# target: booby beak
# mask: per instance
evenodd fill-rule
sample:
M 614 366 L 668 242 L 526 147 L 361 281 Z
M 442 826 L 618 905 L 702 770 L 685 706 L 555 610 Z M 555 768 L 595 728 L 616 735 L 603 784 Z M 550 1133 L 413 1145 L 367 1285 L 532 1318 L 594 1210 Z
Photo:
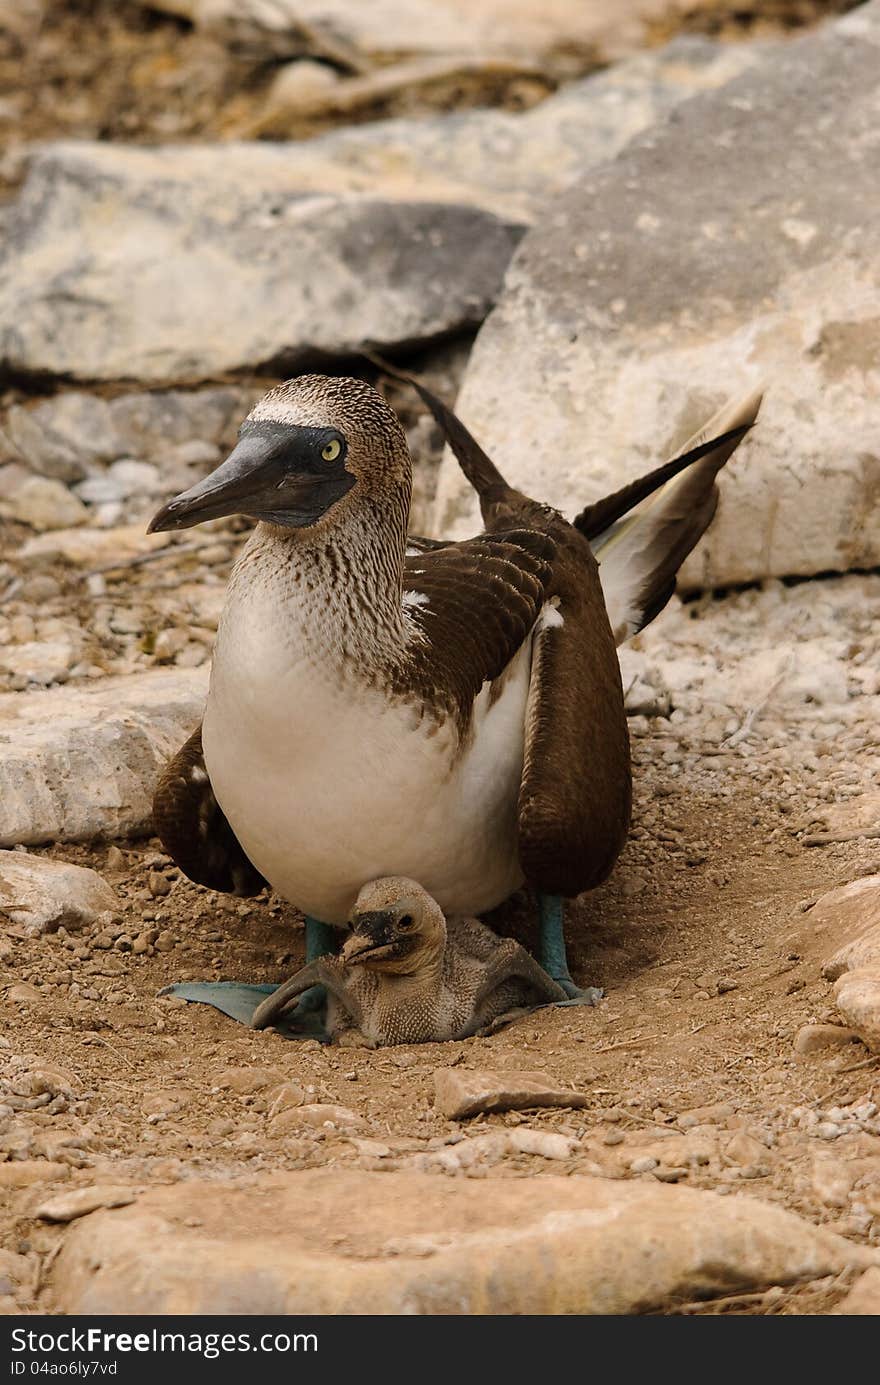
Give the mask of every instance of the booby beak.
M 240 440 L 228 458 L 209 475 L 163 506 L 149 524 L 148 533 L 184 529 L 208 520 L 239 514 L 291 528 L 307 527 L 316 521 L 355 484 L 355 476 L 345 468 L 346 447 L 343 437 L 333 428 L 312 428 L 284 424 L 246 423 L 241 430 Z
M 349 936 L 341 951 L 341 960 L 347 964 L 358 963 L 368 960 L 392 960 L 405 954 L 409 949 L 410 939 L 401 937 L 397 931 L 397 915 L 391 911 L 374 911 L 356 915 L 352 921 L 354 931 Z

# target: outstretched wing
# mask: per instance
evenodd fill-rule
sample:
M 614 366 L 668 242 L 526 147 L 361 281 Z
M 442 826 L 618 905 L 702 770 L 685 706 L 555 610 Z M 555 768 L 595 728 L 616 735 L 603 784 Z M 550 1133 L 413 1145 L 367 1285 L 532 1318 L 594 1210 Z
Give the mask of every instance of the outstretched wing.
M 153 813 L 155 829 L 169 855 L 190 880 L 215 890 L 247 897 L 257 894 L 268 884 L 244 853 L 215 797 L 205 765 L 200 726 L 166 766 L 154 794 Z
M 538 531 L 514 530 L 483 536 L 407 558 L 404 571 L 404 602 L 422 634 L 413 647 L 416 681 L 423 678 L 425 695 L 433 701 L 442 700 L 467 723 L 474 700 L 483 686 L 501 677 L 534 628 L 544 606 L 552 576 L 555 547 L 553 540 Z

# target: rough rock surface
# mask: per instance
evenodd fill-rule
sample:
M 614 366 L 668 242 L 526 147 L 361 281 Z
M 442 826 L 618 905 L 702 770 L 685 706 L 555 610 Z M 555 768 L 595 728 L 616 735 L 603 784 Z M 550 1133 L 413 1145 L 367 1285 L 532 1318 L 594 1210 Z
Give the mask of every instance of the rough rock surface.
M 841 1302 L 835 1312 L 844 1315 L 880 1315 L 880 1267 L 873 1266 L 867 1269 L 859 1278 L 848 1294 Z
M 600 0 L 546 0 L 538 7 L 533 0 L 481 0 L 479 6 L 464 0 L 331 0 L 160 0 L 150 6 L 183 16 L 222 41 L 264 57 L 309 55 L 348 60 L 352 65 L 410 55 L 511 53 L 547 61 L 558 55 L 570 59 L 572 52 L 607 60 L 645 41 L 651 20 L 670 12 L 669 0 L 616 0 L 612 7 Z
M 151 800 L 159 768 L 191 732 L 200 717 L 206 691 L 206 671 L 176 669 L 101 681 L 100 685 L 57 689 L 23 698 L 13 694 L 0 694 L 0 780 L 5 788 L 0 799 L 0 846 L 58 841 L 77 841 L 103 835 L 124 836 L 148 828 Z
M 619 1184 L 585 1177 L 446 1181 L 430 1175 L 325 1170 L 259 1177 L 246 1187 L 194 1181 L 149 1190 L 129 1209 L 98 1213 L 73 1227 L 55 1266 L 53 1299 L 64 1313 L 414 1314 L 632 1313 L 677 1297 L 692 1298 L 725 1288 L 779 1284 L 877 1262 L 878 1252 L 855 1246 L 784 1211 L 748 1197 L 727 1197 L 646 1183 Z
M 723 88 L 685 103 L 671 121 L 637 138 L 617 159 L 571 186 L 529 233 L 512 263 L 501 300 L 478 338 L 460 401 L 461 413 L 512 482 L 569 512 L 662 459 L 731 396 L 765 380 L 769 389 L 759 425 L 722 481 L 722 504 L 707 540 L 685 568 L 685 585 L 701 586 L 875 565 L 880 559 L 880 520 L 874 499 L 879 468 L 873 399 L 880 387 L 880 232 L 870 193 L 880 177 L 880 146 L 874 101 L 880 52 L 880 5 L 874 1 L 814 35 L 796 40 Z M 460 536 L 476 528 L 474 501 L 450 460 L 439 483 L 435 531 Z
M 52 1222 L 67 1223 L 102 1208 L 116 1208 L 129 1205 L 136 1199 L 137 1190 L 128 1187 L 108 1185 L 94 1185 L 55 1195 L 42 1202 L 34 1210 L 34 1216 Z
M 281 372 L 293 371 L 323 357 L 352 355 L 368 340 L 383 349 L 426 341 L 481 322 L 495 297 L 521 228 L 481 211 L 452 204 L 304 193 L 284 166 L 285 152 L 230 146 L 214 152 L 191 147 L 142 150 L 129 147 L 73 143 L 53 145 L 35 154 L 23 192 L 8 217 L 0 276 L 0 360 L 15 372 L 60 374 L 80 380 L 194 381 L 229 371 L 276 365 Z M 65 288 L 74 275 L 76 294 Z
M 546 1107 L 578 1108 L 589 1104 L 589 1099 L 581 1093 L 561 1088 L 545 1074 L 538 1072 L 470 1070 L 447 1068 L 435 1072 L 435 1104 L 449 1119 L 463 1119 L 480 1113 Z
M 112 889 L 97 872 L 65 862 L 14 851 L 0 851 L 0 923 L 4 916 L 21 925 L 31 934 L 50 932 L 63 924 L 69 932 L 91 925 L 101 913 L 118 911 L 121 903 Z
M 834 999 L 842 1019 L 857 1032 L 867 1046 L 875 1052 L 880 1052 L 880 960 L 844 973 L 837 981 L 834 988 Z
M 823 975 L 830 980 L 837 980 L 843 973 L 873 962 L 880 962 L 880 874 L 861 878 L 824 895 L 809 912 L 809 927 L 813 937 L 835 949 L 822 968 Z
M 807 952 L 819 954 L 822 977 L 834 982 L 833 998 L 842 1021 L 850 1029 L 837 1031 L 843 1036 L 852 1030 L 871 1050 L 880 1051 L 880 875 L 874 874 L 857 879 L 824 894 L 810 907 L 804 920 L 793 929 L 790 936 L 793 945 Z M 876 809 L 876 795 L 870 793 L 838 805 L 828 816 L 834 821 L 854 823 L 867 820 Z M 846 830 L 826 836 L 828 844 L 859 838 L 857 831 Z M 805 839 L 811 842 L 818 839 L 810 835 Z
M 697 37 L 685 37 L 568 85 L 527 112 L 473 110 L 418 119 L 402 118 L 371 122 L 273 148 L 265 145 L 250 146 L 247 157 L 259 166 L 284 163 L 277 176 L 285 183 L 295 178 L 302 192 L 357 192 L 461 202 L 529 222 L 578 174 L 614 156 L 637 134 L 662 120 L 674 107 L 700 91 L 721 86 L 757 61 L 758 46 L 725 47 Z M 285 134 L 284 89 L 268 101 L 263 124 L 271 134 Z M 216 160 L 229 158 L 227 149 L 214 153 Z

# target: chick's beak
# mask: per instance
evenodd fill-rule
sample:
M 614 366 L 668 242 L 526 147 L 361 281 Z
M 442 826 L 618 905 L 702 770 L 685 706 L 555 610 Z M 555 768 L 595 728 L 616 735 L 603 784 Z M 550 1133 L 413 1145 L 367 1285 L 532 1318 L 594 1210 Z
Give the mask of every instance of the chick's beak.
M 374 911 L 354 916 L 352 920 L 353 930 L 343 947 L 340 956 L 345 963 L 359 962 L 369 957 L 377 956 L 397 941 L 395 930 L 395 915 L 387 911 Z

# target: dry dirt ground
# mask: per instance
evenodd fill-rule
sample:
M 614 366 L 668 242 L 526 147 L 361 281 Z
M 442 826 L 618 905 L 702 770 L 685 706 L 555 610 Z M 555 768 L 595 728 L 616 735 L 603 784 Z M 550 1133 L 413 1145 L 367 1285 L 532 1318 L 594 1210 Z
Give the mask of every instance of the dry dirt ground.
M 880 1061 L 858 1043 L 802 1057 L 792 1047 L 800 1025 L 835 1019 L 820 969 L 825 958 L 809 941 L 809 905 L 831 887 L 880 870 L 880 847 L 870 839 L 808 848 L 802 830 L 829 803 L 853 802 L 876 781 L 880 743 L 876 731 L 880 577 L 852 577 L 735 593 L 669 609 L 642 643 L 682 658 L 708 650 L 723 684 L 751 655 L 773 649 L 786 629 L 803 649 L 818 649 L 832 632 L 842 663 L 828 658 L 829 687 L 846 670 L 847 702 L 824 702 L 821 687 L 775 709 L 780 689 L 738 739 L 749 706 L 720 714 L 708 695 L 666 715 L 632 718 L 636 800 L 632 838 L 610 882 L 568 910 L 573 970 L 578 980 L 603 985 L 607 996 L 596 1010 L 546 1009 L 489 1038 L 378 1051 L 342 1049 L 250 1032 L 208 1008 L 156 998 L 161 986 L 182 979 L 282 980 L 304 960 L 302 922 L 290 908 L 269 898 L 241 901 L 215 895 L 183 880 L 154 841 L 51 847 L 46 854 L 97 868 L 121 897 L 119 918 L 84 935 L 29 938 L 7 929 L 0 975 L 7 1002 L 0 1052 L 0 1073 L 28 1093 L 28 1071 L 54 1063 L 64 1075 L 54 1091 L 23 1100 L 6 1139 L 12 1159 L 43 1158 L 69 1186 L 98 1182 L 151 1184 L 328 1165 L 394 1169 L 461 1140 L 463 1131 L 432 1108 L 433 1072 L 443 1066 L 537 1069 L 590 1095 L 585 1110 L 494 1115 L 466 1123 L 465 1131 L 522 1123 L 575 1136 L 576 1151 L 564 1164 L 530 1155 L 504 1155 L 491 1171 L 518 1178 L 566 1171 L 680 1182 L 718 1191 L 748 1190 L 866 1244 L 880 1240 Z M 7 1310 L 53 1311 L 39 1274 L 66 1231 L 27 1219 L 33 1191 L 0 1187 L 2 1244 L 27 1260 L 34 1274 Z M 826 1313 L 850 1287 L 845 1278 L 696 1305 L 668 1304 L 667 1312 Z M 356 1115 L 316 1128 L 278 1105 L 276 1087 L 298 1083 L 305 1102 L 341 1105 Z M 496 915 L 495 926 L 534 944 L 533 912 L 524 898 Z M 134 600 L 134 586 L 149 581 L 150 566 L 121 576 L 114 591 L 117 609 Z M 681 1130 L 690 1131 L 687 1160 L 675 1156 Z M 481 1177 L 488 1168 L 479 1162 L 456 1176 Z M 267 1069 L 241 1080 L 230 1069 Z

